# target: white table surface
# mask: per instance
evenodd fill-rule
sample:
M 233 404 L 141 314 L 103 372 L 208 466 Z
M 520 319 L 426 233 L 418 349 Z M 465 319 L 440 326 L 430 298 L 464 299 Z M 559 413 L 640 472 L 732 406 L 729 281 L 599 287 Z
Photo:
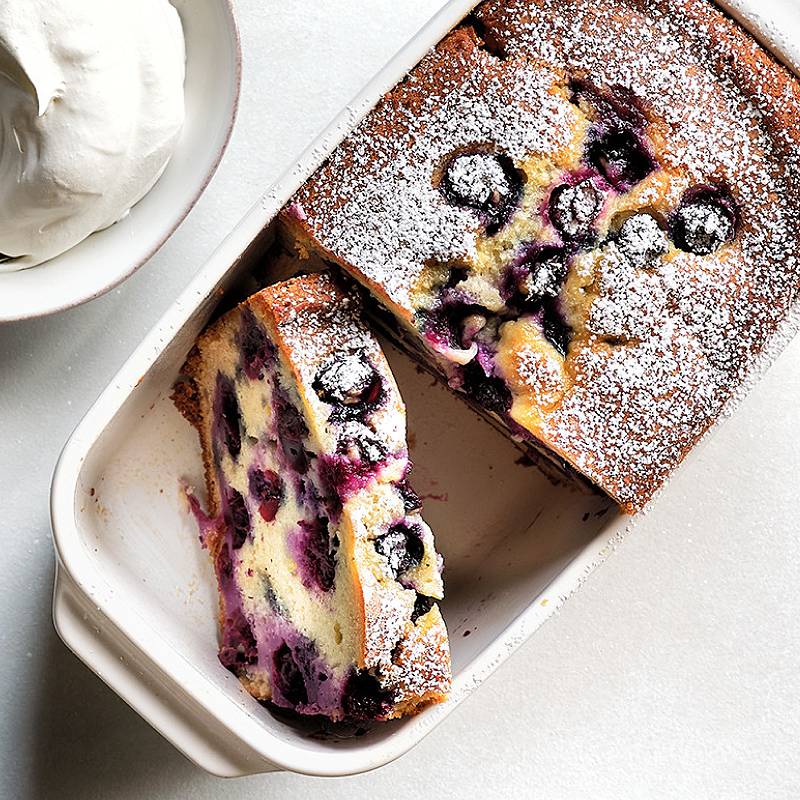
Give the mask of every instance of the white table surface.
M 800 340 L 791 345 L 736 413 L 677 477 L 663 499 L 566 607 L 418 748 L 385 769 L 358 778 L 322 780 L 277 773 L 225 782 L 205 774 L 182 757 L 68 652 L 53 632 L 50 615 L 53 562 L 47 503 L 50 474 L 64 440 L 91 402 L 229 229 L 356 90 L 441 4 L 441 0 L 317 0 L 309 3 L 237 0 L 245 55 L 243 97 L 238 126 L 219 173 L 187 221 L 153 261 L 115 292 L 81 308 L 54 317 L 0 327 L 0 474 L 3 568 L 0 584 L 1 798 L 153 799 L 172 798 L 532 797 L 620 800 L 626 798 L 800 798 L 800 541 L 797 485 L 800 463 Z M 695 524 L 701 509 L 706 524 Z

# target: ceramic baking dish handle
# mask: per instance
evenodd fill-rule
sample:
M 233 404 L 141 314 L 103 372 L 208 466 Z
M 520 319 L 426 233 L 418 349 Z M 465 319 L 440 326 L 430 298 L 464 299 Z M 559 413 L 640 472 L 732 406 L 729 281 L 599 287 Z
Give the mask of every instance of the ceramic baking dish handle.
M 220 777 L 234 777 L 279 770 L 255 753 L 248 754 L 241 742 L 232 743 L 224 740 L 204 716 L 200 709 L 194 708 L 170 689 L 168 679 L 161 683 L 154 679 L 151 666 L 146 671 L 135 648 L 104 632 L 107 623 L 102 615 L 97 613 L 86 600 L 61 565 L 57 564 L 53 606 L 53 616 L 57 633 L 73 653 L 92 668 L 94 672 L 161 734 L 165 736 L 188 758 L 200 767 Z

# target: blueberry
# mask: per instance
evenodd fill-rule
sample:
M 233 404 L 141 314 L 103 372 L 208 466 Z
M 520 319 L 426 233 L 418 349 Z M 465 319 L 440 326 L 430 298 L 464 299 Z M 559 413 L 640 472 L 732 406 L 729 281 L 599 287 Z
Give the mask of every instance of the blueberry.
M 732 199 L 725 191 L 714 187 L 698 187 L 686 192 L 671 221 L 671 230 L 674 243 L 678 248 L 696 255 L 709 255 L 734 238 L 738 221 L 736 208 Z
M 541 323 L 544 336 L 561 355 L 562 357 L 566 357 L 572 336 L 572 330 L 566 323 L 555 302 L 550 301 L 543 303 L 541 312 L 542 314 Z
M 549 205 L 549 215 L 552 223 L 566 240 L 589 243 L 595 239 L 593 225 L 603 206 L 605 199 L 605 193 L 599 189 L 590 178 L 573 185 L 563 184 L 555 188 L 551 194 Z
M 225 620 L 223 627 L 223 638 L 218 657 L 223 666 L 234 674 L 240 676 L 245 670 L 248 665 L 258 664 L 258 655 L 257 644 L 249 622 L 240 608 L 235 608 Z
M 536 305 L 545 297 L 556 297 L 560 292 L 567 275 L 568 269 L 567 263 L 568 255 L 563 249 L 547 246 L 532 245 L 515 264 L 513 273 L 516 278 L 516 290 L 519 294 L 524 304 Z
M 436 347 L 446 347 L 455 348 L 459 347 L 459 333 L 450 315 L 440 308 L 433 310 L 420 310 L 417 315 L 417 323 L 426 340 Z
M 238 401 L 233 381 L 221 373 L 217 373 L 216 388 L 214 403 L 214 431 L 215 445 L 220 438 L 233 459 L 237 459 L 241 449 L 241 419 Z
M 375 465 L 386 459 L 388 452 L 386 447 L 366 426 L 355 423 L 347 423 L 343 428 L 337 444 L 337 453 L 347 457 L 350 461 L 370 465 Z
M 395 697 L 393 692 L 383 688 L 377 678 L 364 670 L 352 671 L 347 679 L 343 690 L 342 705 L 346 718 L 350 720 L 371 720 L 383 718 L 389 714 L 394 703 Z
M 396 485 L 402 499 L 404 510 L 406 514 L 418 513 L 422 511 L 422 502 L 420 498 L 411 486 L 406 479 Z
M 227 486 L 224 490 L 222 500 L 223 516 L 231 535 L 231 543 L 234 550 L 241 549 L 251 532 L 251 521 L 250 514 L 243 496 L 237 490 Z
M 410 526 L 403 523 L 399 523 L 392 526 L 387 532 L 373 540 L 376 551 L 387 559 L 391 571 L 396 579 L 408 570 L 419 565 L 424 555 L 424 547 L 421 530 L 418 525 Z
M 638 268 L 646 268 L 652 265 L 669 250 L 669 240 L 656 219 L 649 214 L 641 213 L 630 217 L 623 223 L 617 235 L 616 242 L 617 246 L 632 265 Z
M 277 432 L 280 445 L 290 467 L 300 474 L 305 474 L 308 469 L 308 455 L 305 450 L 304 441 L 310 434 L 301 414 L 290 400 L 286 392 L 275 377 L 273 384 L 273 412 L 275 416 Z
M 345 424 L 338 440 L 336 453 L 332 455 L 324 454 L 320 459 L 320 477 L 327 491 L 326 501 L 330 514 L 336 517 L 341 511 L 341 504 L 354 494 L 369 484 L 389 455 L 387 448 L 365 426 L 352 422 Z
M 280 505 L 284 497 L 284 483 L 278 474 L 268 469 L 263 470 L 254 466 L 249 470 L 248 477 L 249 489 L 251 494 L 258 506 L 260 514 L 265 521 L 270 522 L 274 520 Z
M 627 191 L 654 171 L 657 165 L 641 134 L 649 123 L 638 99 L 631 90 L 623 86 L 599 87 L 587 78 L 575 77 L 570 82 L 571 98 L 574 103 L 584 102 L 593 107 L 596 126 L 590 133 L 586 156 L 588 163 L 597 169 L 617 191 Z
M 504 381 L 499 377 L 487 375 L 483 367 L 475 360 L 464 366 L 461 372 L 463 389 L 466 394 L 474 399 L 481 406 L 499 415 L 503 415 L 510 410 L 512 403 L 512 396 Z
M 628 128 L 612 128 L 611 130 L 596 132 L 588 147 L 587 156 L 588 162 L 598 170 L 614 188 L 620 191 L 627 191 L 652 173 L 656 168 L 656 163 L 640 136 Z
M 275 355 L 274 347 L 268 339 L 265 331 L 249 308 L 244 307 L 241 312 L 240 330 L 238 340 L 242 358 L 242 366 L 246 375 L 252 380 L 263 379 L 265 366 L 273 360 Z
M 483 325 L 491 314 L 484 307 L 452 293 L 446 293 L 441 296 L 439 306 L 432 311 L 420 312 L 420 325 L 428 341 L 436 345 L 456 349 L 468 348 L 471 344 L 470 333 L 471 320 L 483 318 Z
M 411 617 L 411 622 L 416 622 L 421 617 L 429 612 L 436 602 L 434 598 L 417 593 L 414 606 Z
M 329 404 L 340 404 L 350 406 L 358 404 L 373 405 L 378 401 L 382 388 L 382 382 L 379 374 L 363 353 L 333 356 L 325 362 L 315 376 L 312 386 L 320 399 Z
M 290 706 L 297 707 L 308 703 L 308 697 L 306 685 L 303 675 L 289 646 L 284 642 L 273 654 L 273 661 L 272 680 L 276 689 Z
M 338 541 L 335 536 L 332 541 L 329 532 L 328 519 L 323 517 L 310 521 L 302 521 L 298 523 L 302 536 L 299 545 L 299 564 L 306 585 L 314 585 L 325 592 L 329 591 L 334 587 Z
M 518 203 L 522 193 L 522 181 L 510 158 L 505 155 L 479 152 L 475 153 L 461 153 L 452 156 L 445 166 L 440 186 L 448 201 L 454 205 L 470 208 L 480 213 L 489 235 L 497 232 L 508 219 Z
M 647 123 L 647 119 L 640 106 L 640 102 L 633 92 L 625 86 L 617 85 L 610 87 L 600 87 L 587 78 L 575 77 L 569 81 L 569 87 L 571 94 L 571 101 L 576 104 L 583 102 L 587 103 L 593 107 L 596 117 L 607 124 L 625 125 L 643 129 Z

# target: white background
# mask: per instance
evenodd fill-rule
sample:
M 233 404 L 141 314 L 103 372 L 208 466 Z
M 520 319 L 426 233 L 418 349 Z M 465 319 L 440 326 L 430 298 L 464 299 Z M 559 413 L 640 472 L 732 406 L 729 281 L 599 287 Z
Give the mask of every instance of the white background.
M 217 176 L 188 220 L 150 264 L 112 294 L 55 318 L 0 326 L 0 570 L 0 689 L 2 693 L 0 798 L 9 798 L 153 798 L 424 798 L 519 797 L 618 800 L 626 798 L 800 798 L 800 511 L 797 504 L 800 455 L 800 340 L 788 349 L 732 419 L 724 423 L 614 555 L 560 613 L 414 751 L 389 767 L 358 778 L 325 780 L 278 774 L 222 782 L 191 765 L 64 649 L 52 630 L 50 614 L 53 561 L 47 506 L 49 477 L 64 439 L 113 374 L 236 221 L 339 109 L 442 3 L 438 0 L 293 0 L 237 0 L 245 56 L 242 107 L 232 143 Z

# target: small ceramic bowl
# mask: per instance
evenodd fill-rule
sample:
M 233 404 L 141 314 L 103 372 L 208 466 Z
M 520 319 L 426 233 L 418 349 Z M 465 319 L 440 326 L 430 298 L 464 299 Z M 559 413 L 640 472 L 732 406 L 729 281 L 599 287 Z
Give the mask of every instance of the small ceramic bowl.
M 146 263 L 173 233 L 197 201 L 214 174 L 229 141 L 237 111 L 241 80 L 241 56 L 239 34 L 230 0 L 171 0 L 181 16 L 185 34 L 187 58 L 185 91 L 186 119 L 180 141 L 166 170 L 154 187 L 123 220 L 107 229 L 94 234 L 67 252 L 43 264 L 23 271 L 0 274 L 0 322 L 42 316 L 75 306 L 106 293 Z

